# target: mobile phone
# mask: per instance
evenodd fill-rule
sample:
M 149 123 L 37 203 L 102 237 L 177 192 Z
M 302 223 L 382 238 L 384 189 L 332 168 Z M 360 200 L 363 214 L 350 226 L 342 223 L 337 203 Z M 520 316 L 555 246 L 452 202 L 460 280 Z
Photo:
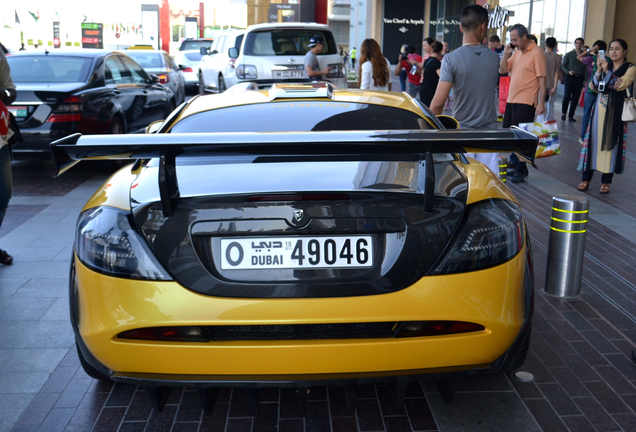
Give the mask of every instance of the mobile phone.
M 598 58 L 602 60 L 605 60 L 605 50 L 599 50 L 598 53 Z

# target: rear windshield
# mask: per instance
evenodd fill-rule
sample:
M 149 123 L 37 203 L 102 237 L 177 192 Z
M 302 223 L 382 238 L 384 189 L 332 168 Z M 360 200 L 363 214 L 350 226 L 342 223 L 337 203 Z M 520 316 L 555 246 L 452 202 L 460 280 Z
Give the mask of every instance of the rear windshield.
M 7 60 L 11 69 L 11 75 L 14 82 L 19 83 L 56 83 L 79 82 L 85 82 L 89 75 L 93 59 L 84 57 L 62 56 L 43 56 L 8 56 Z
M 433 129 L 427 121 L 413 112 L 398 108 L 367 104 L 317 101 L 291 101 L 231 107 L 203 112 L 185 118 L 172 127 L 171 133 L 245 132 L 287 132 L 346 130 L 374 130 Z
M 325 42 L 322 52 L 317 54 L 338 54 L 337 46 L 331 32 L 307 29 L 278 29 L 269 31 L 255 31 L 247 33 L 244 48 L 244 55 L 261 56 L 286 55 L 305 55 L 309 49 L 308 45 L 311 38 L 315 35 L 322 35 Z
M 162 57 L 162 52 L 144 51 L 139 50 L 134 52 L 130 51 L 125 53 L 135 60 L 138 64 L 144 68 L 155 69 L 163 68 Z
M 183 41 L 181 46 L 179 50 L 181 51 L 190 50 L 198 50 L 202 47 L 209 49 L 211 46 L 213 41 L 211 40 L 187 40 Z
M 184 56 L 189 60 L 194 62 L 198 62 L 202 59 L 202 55 L 199 53 L 189 53 Z

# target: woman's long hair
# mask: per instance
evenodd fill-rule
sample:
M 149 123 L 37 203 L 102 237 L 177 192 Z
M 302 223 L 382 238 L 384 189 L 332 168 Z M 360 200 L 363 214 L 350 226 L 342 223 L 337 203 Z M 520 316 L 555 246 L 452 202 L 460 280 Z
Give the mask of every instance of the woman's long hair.
M 370 60 L 372 67 L 374 85 L 380 87 L 385 86 L 388 82 L 389 71 L 387 63 L 381 51 L 379 44 L 374 39 L 370 38 L 364 40 L 360 49 L 361 54 L 359 60 L 360 74 L 359 83 L 361 80 L 361 68 L 363 63 Z

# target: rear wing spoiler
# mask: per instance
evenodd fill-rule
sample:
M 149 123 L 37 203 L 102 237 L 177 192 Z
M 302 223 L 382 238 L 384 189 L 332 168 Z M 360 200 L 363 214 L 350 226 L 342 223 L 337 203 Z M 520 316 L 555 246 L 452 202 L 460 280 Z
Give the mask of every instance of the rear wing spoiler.
M 538 141 L 538 136 L 515 127 L 502 130 L 416 130 L 370 131 L 292 132 L 270 132 L 174 134 L 104 135 L 88 135 L 74 134 L 51 143 L 50 148 L 57 167 L 56 177 L 82 160 L 109 159 L 114 160 L 159 158 L 159 186 L 164 213 L 169 216 L 174 210 L 175 199 L 179 197 L 175 160 L 177 156 L 234 156 L 238 155 L 291 157 L 295 160 L 354 160 L 380 160 L 388 156 L 415 156 L 426 166 L 432 166 L 434 153 L 514 152 L 533 165 Z M 434 170 L 425 169 L 425 211 L 431 211 L 433 202 Z

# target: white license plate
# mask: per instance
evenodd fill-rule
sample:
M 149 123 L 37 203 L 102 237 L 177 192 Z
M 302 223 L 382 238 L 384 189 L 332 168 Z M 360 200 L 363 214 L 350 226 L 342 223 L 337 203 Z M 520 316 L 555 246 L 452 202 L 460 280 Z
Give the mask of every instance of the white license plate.
M 221 239 L 221 270 L 256 269 L 286 269 L 309 268 L 352 268 L 371 267 L 373 262 L 372 236 L 333 236 L 331 237 L 299 237 L 257 238 L 237 238 Z
M 23 118 L 27 117 L 28 113 L 28 110 L 26 106 L 7 106 L 8 111 L 12 113 L 16 118 Z
M 285 71 L 273 71 L 273 78 L 276 79 L 294 79 L 305 78 L 306 76 L 305 71 L 303 70 L 287 70 Z

